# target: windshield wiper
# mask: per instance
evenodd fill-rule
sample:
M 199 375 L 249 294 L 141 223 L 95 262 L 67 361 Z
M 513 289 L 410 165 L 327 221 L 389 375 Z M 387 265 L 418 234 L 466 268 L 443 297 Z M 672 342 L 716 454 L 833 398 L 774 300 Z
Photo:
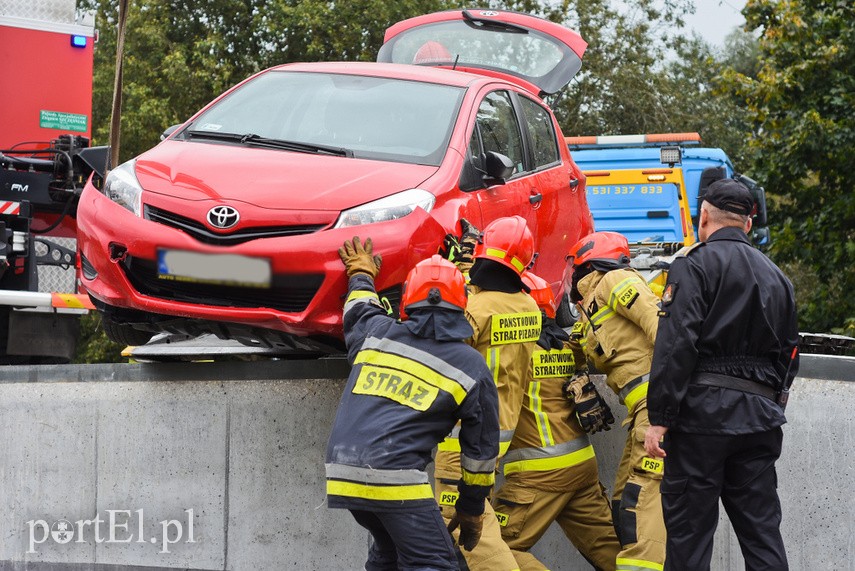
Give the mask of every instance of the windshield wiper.
M 241 134 L 224 132 L 193 130 L 189 130 L 185 133 L 193 138 L 205 138 L 215 140 L 231 141 L 269 148 L 316 154 L 328 154 L 338 156 L 353 157 L 353 151 L 345 148 L 309 143 L 262 137 L 253 133 Z

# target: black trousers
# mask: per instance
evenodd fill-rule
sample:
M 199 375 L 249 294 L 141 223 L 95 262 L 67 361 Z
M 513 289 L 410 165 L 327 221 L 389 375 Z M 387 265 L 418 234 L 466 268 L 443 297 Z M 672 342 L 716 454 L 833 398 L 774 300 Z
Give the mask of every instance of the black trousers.
M 778 495 L 775 462 L 780 455 L 783 435 L 781 427 L 767 432 L 729 436 L 667 432 L 665 442 L 667 456 L 661 488 L 663 512 L 667 533 L 665 571 L 709 571 L 714 537 L 718 521 L 720 498 L 738 538 L 748 571 L 788 571 L 788 565 L 780 531 L 781 511 Z
M 453 542 L 440 513 L 439 506 L 428 509 L 422 509 L 409 512 L 375 512 L 360 510 L 350 510 L 356 521 L 370 532 L 373 540 L 369 548 L 369 556 L 364 568 L 368 571 L 454 571 L 459 570 Z

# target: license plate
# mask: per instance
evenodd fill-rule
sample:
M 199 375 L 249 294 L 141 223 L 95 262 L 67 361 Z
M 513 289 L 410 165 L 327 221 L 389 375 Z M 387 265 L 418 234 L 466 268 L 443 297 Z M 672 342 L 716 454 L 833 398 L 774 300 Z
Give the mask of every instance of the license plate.
M 269 288 L 271 283 L 271 275 L 270 260 L 231 254 L 205 254 L 181 250 L 158 249 L 158 279 L 189 282 L 264 288 Z

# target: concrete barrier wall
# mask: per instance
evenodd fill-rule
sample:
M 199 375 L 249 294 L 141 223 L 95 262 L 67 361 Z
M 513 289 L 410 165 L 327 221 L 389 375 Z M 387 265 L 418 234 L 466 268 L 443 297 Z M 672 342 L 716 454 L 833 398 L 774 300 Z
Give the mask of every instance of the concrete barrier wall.
M 369 538 L 345 511 L 327 509 L 324 503 L 323 456 L 330 425 L 348 369 L 342 360 L 319 361 L 32 367 L 6 367 L 0 373 L 0 569 L 75 570 L 264 570 L 268 569 L 333 570 L 362 569 Z M 777 466 L 784 513 L 783 529 L 793 570 L 855 569 L 853 474 L 855 358 L 806 358 L 789 406 L 783 458 Z M 590 569 L 554 526 L 534 551 L 555 570 Z M 619 428 L 594 436 L 603 482 L 610 488 L 625 432 Z M 713 569 L 743 569 L 736 539 L 725 523 L 718 531 Z

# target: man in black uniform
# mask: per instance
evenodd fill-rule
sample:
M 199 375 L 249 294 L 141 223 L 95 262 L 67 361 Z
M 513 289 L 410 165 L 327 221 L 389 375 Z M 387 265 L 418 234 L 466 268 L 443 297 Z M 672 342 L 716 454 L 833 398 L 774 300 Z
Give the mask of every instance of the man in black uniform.
M 730 178 L 712 183 L 702 201 L 699 224 L 700 242 L 673 261 L 663 296 L 647 401 L 651 425 L 644 441 L 648 453 L 659 458 L 668 456 L 661 485 L 662 503 L 667 533 L 665 571 L 709 570 L 720 497 L 738 538 L 748 570 L 788 570 L 788 565 L 780 531 L 781 511 L 777 490 L 775 463 L 780 454 L 785 420 L 782 394 L 799 370 L 795 348 L 798 341 L 797 319 L 792 285 L 782 272 L 747 240 L 754 200 L 746 187 Z

